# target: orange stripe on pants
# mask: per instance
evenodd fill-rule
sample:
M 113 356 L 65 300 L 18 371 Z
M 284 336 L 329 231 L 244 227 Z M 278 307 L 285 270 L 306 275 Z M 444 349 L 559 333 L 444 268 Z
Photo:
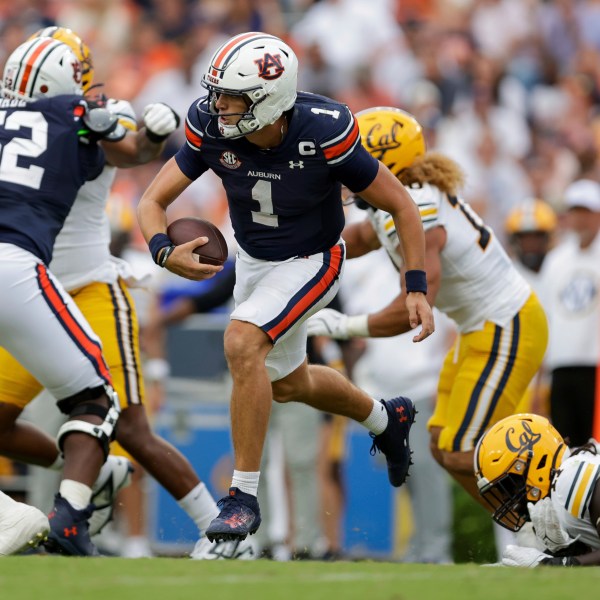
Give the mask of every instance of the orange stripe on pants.
M 112 381 L 108 367 L 105 362 L 100 348 L 87 334 L 81 327 L 79 323 L 68 310 L 64 301 L 53 285 L 49 278 L 45 266 L 40 264 L 37 268 L 39 279 L 43 293 L 55 312 L 57 317 L 77 342 L 84 350 L 96 363 L 98 372 L 106 381 L 112 385 Z
M 302 297 L 294 306 L 288 315 L 278 324 L 267 332 L 269 336 L 274 339 L 284 330 L 288 327 L 306 311 L 322 293 L 324 288 L 327 288 L 332 282 L 334 278 L 338 275 L 342 258 L 342 248 L 338 245 L 331 249 L 331 259 L 329 267 L 324 275 L 317 284 L 312 287 L 307 294 Z

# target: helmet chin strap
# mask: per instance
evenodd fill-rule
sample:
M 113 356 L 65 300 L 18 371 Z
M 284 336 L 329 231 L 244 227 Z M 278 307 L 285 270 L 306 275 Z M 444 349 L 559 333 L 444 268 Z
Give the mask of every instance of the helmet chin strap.
M 256 131 L 260 128 L 258 120 L 255 118 L 251 119 L 241 119 L 234 125 L 228 125 L 220 123 L 217 123 L 218 129 L 222 136 L 229 139 L 233 139 L 245 136 Z M 247 125 L 247 127 L 243 127 L 243 125 Z
M 238 124 L 234 125 L 226 125 L 219 123 L 218 125 L 218 129 L 222 136 L 229 139 L 230 138 L 240 137 L 245 134 L 239 129 Z

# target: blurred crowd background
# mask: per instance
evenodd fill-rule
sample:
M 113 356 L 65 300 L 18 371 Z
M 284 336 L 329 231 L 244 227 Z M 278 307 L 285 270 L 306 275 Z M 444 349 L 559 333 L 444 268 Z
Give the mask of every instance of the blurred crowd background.
M 107 95 L 130 100 L 139 111 L 149 101 L 165 101 L 184 116 L 191 102 L 203 93 L 199 80 L 210 55 L 225 38 L 248 30 L 262 30 L 282 37 L 297 51 L 300 61 L 300 89 L 327 95 L 346 102 L 354 112 L 373 106 L 395 105 L 413 113 L 425 128 L 429 147 L 442 151 L 462 165 L 468 174 L 465 197 L 500 236 L 504 219 L 513 206 L 527 196 L 537 196 L 560 210 L 563 190 L 577 176 L 598 177 L 600 49 L 600 1 L 594 0 L 72 0 L 5 0 L 0 3 L 0 62 L 20 43 L 40 27 L 58 23 L 74 29 L 93 50 L 96 83 L 103 83 Z M 222 191 L 214 182 L 204 181 L 190 192 L 190 207 L 216 215 L 224 213 Z M 114 191 L 134 204 L 157 167 L 153 165 L 123 172 Z M 184 139 L 181 128 L 168 147 L 170 155 Z
M 551 206 L 559 216 L 559 235 L 565 189 L 576 179 L 600 180 L 600 0 L 0 0 L 0 66 L 14 48 L 39 28 L 56 24 L 73 29 L 92 48 L 96 81 L 108 96 L 129 100 L 139 114 L 146 103 L 163 101 L 184 117 L 193 100 L 204 94 L 200 81 L 211 53 L 228 37 L 246 31 L 265 31 L 285 39 L 299 55 L 299 89 L 331 96 L 348 104 L 354 112 L 373 106 L 395 106 L 413 113 L 424 127 L 428 148 L 438 150 L 460 163 L 467 175 L 463 196 L 507 244 L 505 221 L 512 209 L 527 198 L 536 197 Z M 154 266 L 135 224 L 135 205 L 162 163 L 175 153 L 184 139 L 182 127 L 170 139 L 161 161 L 119 172 L 108 206 L 114 230 L 115 250 L 152 275 L 152 294 L 138 294 L 142 325 L 152 321 L 157 301 L 169 286 L 185 286 Z M 234 249 L 224 192 L 217 178 L 208 173 L 190 187 L 169 210 L 169 219 L 196 214 L 219 224 Z M 372 263 L 349 281 L 356 283 L 373 275 Z M 161 357 L 150 340 L 145 348 L 151 358 Z M 391 350 L 383 348 L 374 364 L 382 365 Z M 452 560 L 447 548 L 431 561 Z M 379 273 L 379 279 L 388 281 L 393 274 Z M 449 516 L 439 527 L 449 528 Z M 378 308 L 361 306 L 355 312 Z M 438 365 L 430 356 L 426 365 Z

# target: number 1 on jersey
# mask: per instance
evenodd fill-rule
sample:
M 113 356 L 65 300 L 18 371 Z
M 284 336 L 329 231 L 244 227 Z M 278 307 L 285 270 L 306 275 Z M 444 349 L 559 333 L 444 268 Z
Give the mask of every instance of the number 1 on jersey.
M 478 243 L 482 250 L 485 250 L 491 238 L 491 233 L 488 227 L 484 223 L 483 221 L 471 207 L 459 198 L 452 196 L 447 196 L 450 203 L 454 208 L 458 207 L 472 226 L 479 232 L 480 236 Z
M 261 211 L 251 211 L 253 222 L 274 228 L 279 226 L 278 217 L 274 212 L 271 188 L 271 182 L 259 179 L 252 189 L 252 199 L 258 202 Z
M 311 108 L 311 112 L 315 114 L 324 114 L 332 116 L 334 119 L 338 119 L 340 115 L 340 111 L 338 110 L 330 110 L 326 109 L 316 108 L 312 107 L 314 108 Z

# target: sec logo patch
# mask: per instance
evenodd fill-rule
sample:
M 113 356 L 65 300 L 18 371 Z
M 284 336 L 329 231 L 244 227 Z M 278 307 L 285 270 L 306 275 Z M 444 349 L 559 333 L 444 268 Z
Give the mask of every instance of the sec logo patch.
M 226 151 L 221 154 L 220 161 L 223 166 L 229 169 L 236 169 L 240 167 L 242 163 L 239 159 L 232 151 Z

